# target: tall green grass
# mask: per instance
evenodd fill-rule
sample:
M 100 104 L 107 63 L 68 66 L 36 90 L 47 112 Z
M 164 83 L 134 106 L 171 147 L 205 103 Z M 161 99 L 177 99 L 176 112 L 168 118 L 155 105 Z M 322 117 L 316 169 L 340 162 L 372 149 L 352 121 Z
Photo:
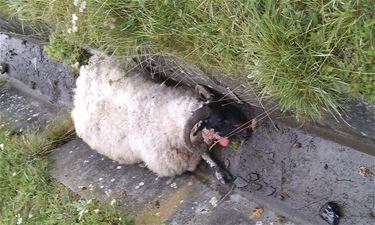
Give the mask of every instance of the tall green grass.
M 268 0 L 257 1 L 253 0 L 157 0 L 153 1 L 137 0 L 87 0 L 87 7 L 82 13 L 73 5 L 73 1 L 63 0 L 50 1 L 46 0 L 0 0 L 2 10 L 15 15 L 22 20 L 38 24 L 48 24 L 53 36 L 65 41 L 70 45 L 79 47 L 89 45 L 123 55 L 136 56 L 140 47 L 146 47 L 154 53 L 172 55 L 194 62 L 202 68 L 219 67 L 224 73 L 245 83 L 250 89 L 252 84 L 261 88 L 260 95 L 271 96 L 278 101 L 283 111 L 291 111 L 300 119 L 320 119 L 325 111 L 338 115 L 342 103 L 347 94 L 353 92 L 360 93 L 371 101 L 375 101 L 375 50 L 374 46 L 375 6 L 373 0 L 362 0 L 325 1 L 308 0 L 304 1 Z M 77 26 L 79 32 L 67 34 L 68 29 L 72 27 L 72 13 L 78 16 Z M 57 47 L 58 51 L 64 52 L 64 47 Z

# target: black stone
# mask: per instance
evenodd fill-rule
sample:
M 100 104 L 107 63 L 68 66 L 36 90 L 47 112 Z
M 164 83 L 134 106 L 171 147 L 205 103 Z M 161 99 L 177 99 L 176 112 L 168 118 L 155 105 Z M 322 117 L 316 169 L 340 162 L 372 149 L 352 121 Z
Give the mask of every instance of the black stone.
M 336 203 L 332 202 L 328 202 L 322 206 L 319 211 L 319 213 L 320 217 L 328 223 L 332 225 L 337 225 L 339 224 L 339 220 L 341 216 L 340 209 L 338 205 Z
M 8 72 L 9 68 L 8 64 L 4 63 L 0 63 L 0 73 L 3 74 Z

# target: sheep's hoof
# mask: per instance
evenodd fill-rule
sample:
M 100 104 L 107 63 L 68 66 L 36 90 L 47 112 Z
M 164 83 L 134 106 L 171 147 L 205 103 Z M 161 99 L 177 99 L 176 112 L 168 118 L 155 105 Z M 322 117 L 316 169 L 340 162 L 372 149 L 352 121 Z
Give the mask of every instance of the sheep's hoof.
M 225 184 L 231 182 L 233 179 L 232 175 L 226 170 L 219 167 L 216 167 L 214 168 L 215 176 L 217 179 L 218 180 L 223 184 Z

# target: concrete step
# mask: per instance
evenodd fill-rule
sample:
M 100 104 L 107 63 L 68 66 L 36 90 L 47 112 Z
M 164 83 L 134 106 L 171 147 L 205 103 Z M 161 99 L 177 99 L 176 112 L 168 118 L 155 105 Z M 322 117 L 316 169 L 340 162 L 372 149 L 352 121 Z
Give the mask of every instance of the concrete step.
M 138 165 L 121 165 L 95 152 L 80 140 L 76 139 L 52 152 L 49 156 L 51 160 L 51 174 L 62 183 L 86 198 L 98 198 L 109 202 L 115 199 L 117 204 L 122 206 L 135 217 L 135 224 L 159 224 L 163 223 L 174 224 L 253 224 L 257 222 L 249 218 L 250 213 L 255 207 L 261 206 L 244 193 L 228 185 L 221 185 L 216 183 L 210 172 L 202 169 L 190 174 L 186 174 L 173 178 L 159 178 L 146 168 Z M 290 215 L 284 212 L 285 217 L 265 207 L 265 212 L 260 221 L 265 224 L 273 223 L 278 224 L 280 218 L 286 220 Z M 294 224 L 290 222 L 286 224 Z
M 51 116 L 59 110 L 57 108 L 46 101 L 44 101 L 42 96 L 37 97 L 36 93 L 32 94 L 27 92 L 28 88 L 24 85 L 16 80 L 8 77 L 1 76 L 0 80 L 1 79 L 7 79 L 7 84 L 0 88 L 0 115 L 2 119 L 11 124 L 14 128 L 18 129 L 22 129 L 29 128 L 36 129 L 44 125 Z

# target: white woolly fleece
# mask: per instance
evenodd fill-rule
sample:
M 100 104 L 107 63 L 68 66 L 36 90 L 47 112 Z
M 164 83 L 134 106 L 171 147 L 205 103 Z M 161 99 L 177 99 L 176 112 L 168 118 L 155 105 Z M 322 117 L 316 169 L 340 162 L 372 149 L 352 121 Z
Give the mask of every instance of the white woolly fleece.
M 124 164 L 131 164 L 144 161 L 148 168 L 160 176 L 172 176 L 180 174 L 186 171 L 193 171 L 201 158 L 192 154 L 185 146 L 183 139 L 183 128 L 187 120 L 200 105 L 192 92 L 184 88 L 174 88 L 154 83 L 135 73 L 125 74 L 124 69 L 124 64 L 113 58 L 108 58 L 90 65 L 81 68 L 75 92 L 74 105 L 72 116 L 77 134 L 92 148 L 114 160 Z

